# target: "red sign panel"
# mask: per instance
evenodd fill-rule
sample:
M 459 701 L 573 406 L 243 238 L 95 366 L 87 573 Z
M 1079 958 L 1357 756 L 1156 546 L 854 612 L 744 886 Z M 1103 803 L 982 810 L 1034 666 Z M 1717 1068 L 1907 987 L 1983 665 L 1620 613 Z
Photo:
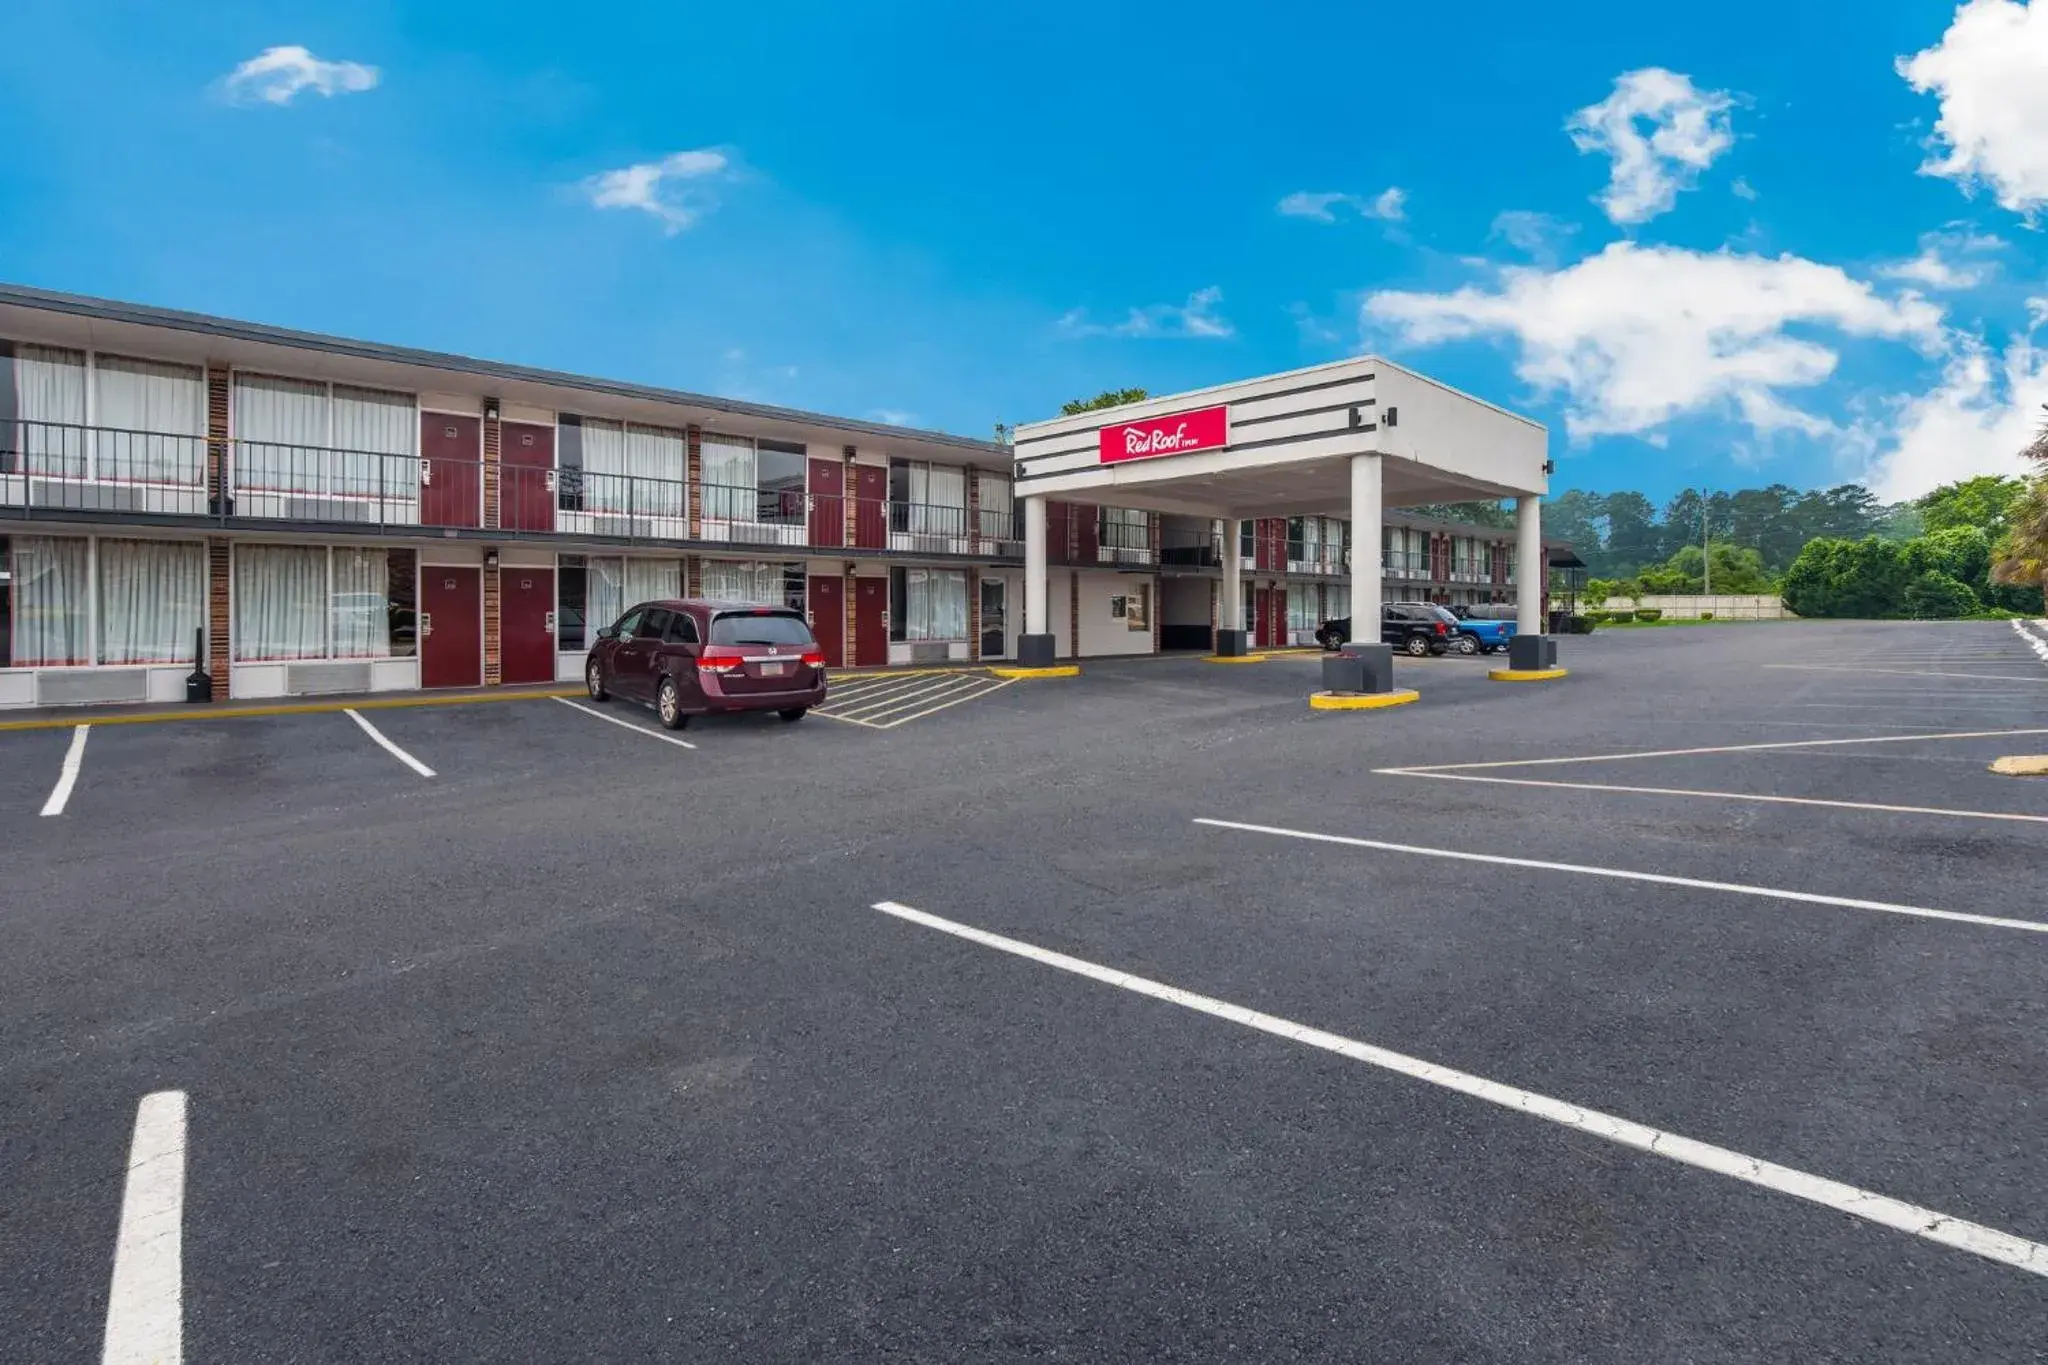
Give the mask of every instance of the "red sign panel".
M 1099 463 L 1109 463 L 1220 448 L 1228 445 L 1228 410 L 1225 405 L 1103 427 L 1100 431 Z

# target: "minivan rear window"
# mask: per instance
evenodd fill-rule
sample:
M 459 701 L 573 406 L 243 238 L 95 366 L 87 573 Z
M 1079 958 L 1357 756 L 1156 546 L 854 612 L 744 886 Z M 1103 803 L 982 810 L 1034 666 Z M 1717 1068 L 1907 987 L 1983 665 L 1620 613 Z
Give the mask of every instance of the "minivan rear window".
M 776 612 L 757 614 L 750 612 L 734 612 L 717 615 L 711 623 L 709 643 L 716 645 L 806 645 L 814 643 L 812 634 L 802 617 L 791 613 Z

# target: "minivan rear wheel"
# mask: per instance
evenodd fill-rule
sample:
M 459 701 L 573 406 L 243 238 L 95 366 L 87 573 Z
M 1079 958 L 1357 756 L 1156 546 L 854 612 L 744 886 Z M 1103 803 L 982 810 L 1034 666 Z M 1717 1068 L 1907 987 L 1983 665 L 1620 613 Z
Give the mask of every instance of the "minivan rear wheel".
M 673 677 L 664 677 L 658 690 L 657 699 L 657 715 L 665 729 L 676 730 L 684 729 L 690 718 L 681 712 L 679 686 Z
M 808 707 L 798 707 L 778 711 L 779 718 L 786 723 L 794 723 L 802 720 L 808 711 Z
M 605 702 L 608 698 L 608 692 L 604 685 L 603 673 L 601 664 L 593 658 L 586 666 L 586 680 L 588 695 L 593 702 Z

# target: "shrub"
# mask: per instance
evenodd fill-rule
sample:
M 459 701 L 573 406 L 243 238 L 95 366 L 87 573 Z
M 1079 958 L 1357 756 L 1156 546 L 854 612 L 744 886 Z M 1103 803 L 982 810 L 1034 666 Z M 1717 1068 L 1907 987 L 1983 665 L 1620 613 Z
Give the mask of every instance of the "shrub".
M 1567 633 L 1575 635 L 1590 635 L 1594 630 L 1596 622 L 1590 615 L 1572 615 L 1567 620 Z
M 1714 613 L 1710 609 L 1700 612 L 1698 620 L 1709 621 L 1714 619 Z
M 1655 622 L 1661 620 L 1663 613 L 1661 609 L 1648 608 L 1636 610 L 1633 614 L 1635 620 L 1645 622 Z
M 1926 569 L 1909 583 L 1904 594 L 1904 604 L 1907 615 L 1915 619 L 1947 619 L 1966 616 L 1979 611 L 1982 605 L 1968 585 L 1955 577 L 1936 569 Z

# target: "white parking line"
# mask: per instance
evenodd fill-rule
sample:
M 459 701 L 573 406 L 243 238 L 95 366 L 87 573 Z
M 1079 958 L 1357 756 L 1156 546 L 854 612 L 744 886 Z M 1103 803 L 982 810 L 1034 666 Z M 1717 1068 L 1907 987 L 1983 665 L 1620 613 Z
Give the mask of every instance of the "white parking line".
M 1785 741 L 1585 755 L 1372 769 L 1377 774 L 1405 775 L 1414 773 L 1458 771 L 1614 761 L 1636 759 L 1852 745 L 1983 738 L 2048 734 L 2046 727 L 1957 732 L 1913 733 L 1843 738 Z
M 90 724 L 81 724 L 75 727 L 69 746 L 61 764 L 57 781 L 41 810 L 42 817 L 60 816 L 65 809 L 80 772 Z
M 923 699 L 974 689 L 980 680 L 969 677 L 955 677 L 914 689 L 890 694 L 879 701 L 868 698 L 859 698 L 855 706 L 837 708 L 841 716 L 863 718 L 872 721 L 879 716 L 917 704 Z
M 436 778 L 436 772 L 415 758 L 384 735 L 353 708 L 344 708 L 344 714 L 348 716 L 375 742 L 421 776 L 428 778 Z
M 1432 847 L 1418 846 L 1198 817 L 1193 822 L 1200 825 L 1301 840 L 1444 859 L 1657 884 L 1969 924 L 2048 935 L 2048 922 L 2009 918 L 1736 883 L 1689 878 L 1672 875 L 1547 861 Z
M 2020 620 L 2015 619 L 2010 622 L 2013 629 L 2035 654 L 2045 662 L 2048 662 L 2048 640 L 2026 628 Z
M 893 728 L 965 702 L 975 700 L 1014 684 L 1017 679 L 996 680 L 990 685 L 965 695 L 943 700 L 936 705 L 904 715 L 893 718 L 877 727 L 885 729 Z
M 1551 781 L 1429 771 L 1414 771 L 1398 774 L 1418 778 L 1530 787 L 1717 799 L 1825 807 L 1891 813 L 1914 814 L 2048 824 L 2048 815 L 1926 807 L 1710 790 Z
M 881 902 L 872 908 L 895 918 L 1092 980 L 1344 1057 L 1657 1156 L 1816 1204 L 1936 1243 L 2048 1277 L 2048 1246 L 1853 1186 L 1421 1059 L 958 923 L 893 902 Z
M 1967 673 L 1927 670 L 1898 669 L 1861 666 L 1840 666 L 1817 664 L 1764 664 L 1764 668 L 1807 671 L 1832 671 L 1862 674 L 1881 674 L 1991 680 L 2014 682 L 2048 682 L 2048 680 L 2024 675 Z
M 646 737 L 653 738 L 682 748 L 694 750 L 697 746 L 687 741 L 604 713 L 566 698 L 556 697 L 557 702 L 590 716 L 631 730 Z
M 145 1096 L 139 1106 L 131 1143 L 109 1296 L 102 1357 L 103 1365 L 176 1365 L 182 1358 L 182 1218 L 186 1157 L 187 1095 L 181 1091 L 162 1091 Z

